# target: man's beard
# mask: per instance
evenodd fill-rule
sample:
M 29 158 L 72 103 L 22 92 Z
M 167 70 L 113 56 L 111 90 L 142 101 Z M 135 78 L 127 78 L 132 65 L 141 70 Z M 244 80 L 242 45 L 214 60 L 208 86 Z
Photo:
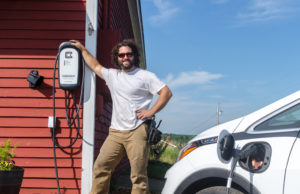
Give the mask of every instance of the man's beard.
M 121 69 L 125 70 L 129 70 L 130 69 L 134 66 L 133 63 L 134 62 L 129 61 L 128 59 L 127 62 L 129 62 L 129 65 L 128 66 L 124 66 L 123 63 L 123 62 L 119 62 L 119 64 L 121 68 Z M 125 62 L 126 62 L 125 60 L 124 63 Z

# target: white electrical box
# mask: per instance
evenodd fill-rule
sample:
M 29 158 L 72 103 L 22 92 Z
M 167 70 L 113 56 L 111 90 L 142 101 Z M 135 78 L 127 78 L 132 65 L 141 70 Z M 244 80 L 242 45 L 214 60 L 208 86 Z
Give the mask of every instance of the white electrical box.
M 55 123 L 54 119 L 55 120 L 57 119 L 52 116 L 49 116 L 48 119 L 48 128 L 54 128 Z

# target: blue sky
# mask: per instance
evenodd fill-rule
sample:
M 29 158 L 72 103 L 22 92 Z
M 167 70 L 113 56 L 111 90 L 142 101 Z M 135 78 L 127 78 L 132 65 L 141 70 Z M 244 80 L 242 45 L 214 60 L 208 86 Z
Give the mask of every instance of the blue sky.
M 216 124 L 218 103 L 222 111 L 220 118 L 221 123 L 243 116 L 267 105 L 300 89 L 300 0 L 141 0 L 146 51 L 147 69 L 157 74 L 159 78 L 166 82 L 173 92 L 173 97 L 165 109 L 157 114 L 157 118 L 162 120 L 161 130 L 165 133 L 190 134 L 196 134 Z

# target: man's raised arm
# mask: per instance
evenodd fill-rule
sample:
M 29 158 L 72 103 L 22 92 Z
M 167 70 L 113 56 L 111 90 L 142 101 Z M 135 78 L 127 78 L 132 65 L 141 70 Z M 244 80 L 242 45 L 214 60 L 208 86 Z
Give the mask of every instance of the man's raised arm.
M 103 66 L 101 65 L 97 59 L 90 54 L 87 50 L 79 41 L 75 40 L 70 40 L 71 43 L 76 47 L 81 50 L 83 58 L 84 58 L 85 62 L 93 72 L 95 72 L 99 77 L 103 79 L 102 73 L 101 70 Z

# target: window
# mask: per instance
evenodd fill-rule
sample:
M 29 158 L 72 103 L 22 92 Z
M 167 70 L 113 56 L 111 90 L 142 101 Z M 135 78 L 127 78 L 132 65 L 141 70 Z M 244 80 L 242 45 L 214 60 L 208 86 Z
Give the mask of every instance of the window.
M 270 118 L 262 123 L 258 125 L 254 128 L 255 131 L 274 130 L 285 129 L 300 128 L 300 104 L 298 104 L 294 106 Z

